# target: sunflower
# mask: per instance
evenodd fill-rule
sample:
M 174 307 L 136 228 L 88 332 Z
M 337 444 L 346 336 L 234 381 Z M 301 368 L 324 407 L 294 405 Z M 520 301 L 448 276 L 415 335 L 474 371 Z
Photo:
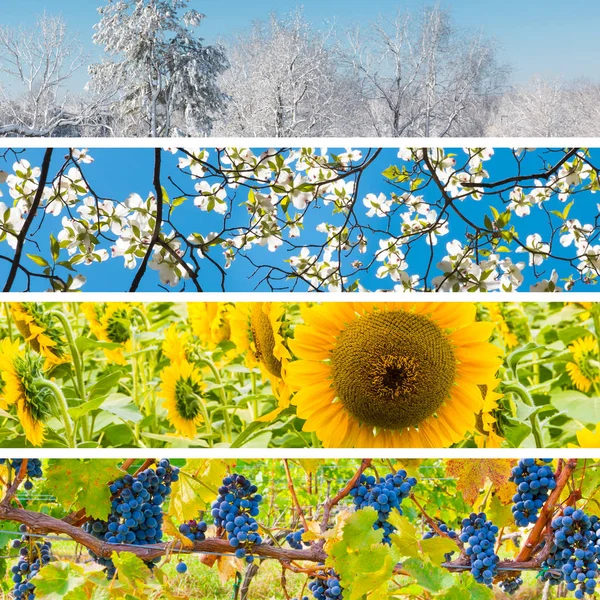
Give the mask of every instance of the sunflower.
M 486 303 L 491 321 L 495 323 L 500 334 L 507 348 L 511 349 L 518 345 L 518 339 L 514 332 L 511 329 L 502 311 L 502 305 L 499 303 Z
M 595 336 L 591 335 L 575 340 L 568 348 L 572 355 L 572 360 L 566 364 L 566 369 L 574 385 L 582 392 L 587 393 L 594 384 L 600 383 L 600 364 L 598 354 L 598 346 Z
M 597 449 L 600 448 L 600 423 L 597 423 L 594 431 L 586 428 L 581 429 L 576 432 L 577 444 L 569 444 L 569 447 L 574 448 L 580 447 L 581 448 L 593 448 Z
M 220 343 L 230 339 L 231 331 L 229 320 L 230 305 L 228 303 L 216 302 L 195 302 L 187 304 L 188 315 L 192 328 L 192 333 L 200 339 L 206 348 L 213 349 Z
M 164 399 L 163 407 L 167 410 L 168 418 L 178 433 L 191 439 L 195 438 L 197 426 L 203 422 L 203 402 L 202 393 L 204 389 L 200 371 L 185 359 L 180 362 L 175 362 L 161 371 L 161 388 L 158 396 Z
M 120 344 L 115 348 L 104 348 L 104 353 L 107 358 L 116 364 L 122 365 L 127 364 L 123 352 L 130 352 L 132 347 L 131 340 L 131 312 L 127 304 L 114 302 L 105 304 L 95 303 L 81 303 L 81 309 L 87 319 L 91 331 L 99 341 Z
M 501 362 L 499 348 L 487 342 L 495 328 L 493 323 L 475 322 L 476 306 L 471 303 L 330 303 L 302 309 L 304 324 L 296 327 L 294 340 L 290 340 L 290 349 L 300 359 L 288 365 L 286 379 L 291 389 L 297 390 L 291 402 L 296 405 L 298 416 L 305 420 L 304 430 L 315 432 L 325 447 L 446 447 L 461 440 L 475 428 L 477 414 L 482 410 L 484 402 L 478 385 L 492 380 Z
M 291 357 L 285 343 L 283 328 L 283 320 L 285 313 L 285 305 L 281 303 L 256 302 L 258 303 L 237 303 L 231 315 L 231 339 L 235 344 L 239 353 L 245 352 L 245 362 L 249 369 L 259 367 L 264 378 L 270 381 L 273 393 L 278 402 L 278 406 L 271 412 L 260 417 L 259 421 L 268 421 L 273 419 L 290 404 L 290 392 L 286 382 L 286 373 L 288 364 Z
M 25 433 L 27 439 L 33 446 L 41 446 L 44 439 L 44 422 L 50 414 L 51 404 L 54 398 L 52 393 L 47 387 L 37 387 L 34 382 L 37 379 L 44 378 L 44 359 L 40 356 L 19 348 L 18 342 L 12 342 L 6 337 L 0 344 L 0 371 L 4 382 L 2 406 L 7 407 L 15 405 L 17 410 L 17 415 Z
M 26 303 L 11 303 L 10 308 L 15 325 L 25 340 L 33 350 L 45 357 L 49 364 L 59 364 L 70 361 L 70 359 L 65 349 L 66 343 L 62 337 L 59 328 L 55 325 L 53 317 L 46 314 L 42 305 L 28 302 Z
M 478 447 L 482 448 L 499 448 L 504 440 L 497 433 L 497 425 L 494 413 L 498 409 L 498 405 L 497 401 L 504 396 L 496 391 L 500 382 L 494 378 L 487 384 L 482 384 L 478 385 L 484 402 L 481 413 L 477 417 L 476 421 L 477 431 L 475 438 Z
M 175 324 L 171 324 L 164 332 L 164 339 L 162 345 L 162 349 L 163 353 L 172 363 L 181 362 L 188 358 L 188 345 L 191 338 L 187 332 L 179 332 Z

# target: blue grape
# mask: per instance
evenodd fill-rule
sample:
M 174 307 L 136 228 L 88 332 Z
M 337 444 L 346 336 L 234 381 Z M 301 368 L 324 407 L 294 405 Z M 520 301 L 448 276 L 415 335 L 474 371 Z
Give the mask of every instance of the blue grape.
M 96 537 L 110 544 L 148 545 L 160 543 L 163 537 L 163 512 L 162 505 L 171 493 L 171 484 L 179 479 L 179 469 L 171 465 L 167 459 L 162 459 L 155 468 L 150 467 L 134 476 L 127 474 L 112 483 L 109 488 L 113 497 L 111 501 L 111 513 L 107 521 L 97 521 L 85 523 L 84 529 Z M 90 555 L 100 564 L 105 567 L 108 579 L 113 579 L 117 575 L 112 559 L 100 557 L 90 550 Z M 146 562 L 147 566 L 152 570 L 158 559 Z
M 299 550 L 303 549 L 303 547 L 307 547 L 311 544 L 302 540 L 302 536 L 305 532 L 304 528 L 302 528 L 297 531 L 288 533 L 286 537 L 286 540 L 290 547 L 294 549 Z
M 465 544 L 465 553 L 469 559 L 471 567 L 471 572 L 476 581 L 484 584 L 491 588 L 494 576 L 496 575 L 499 558 L 495 552 L 496 538 L 498 527 L 488 520 L 485 513 L 471 513 L 468 518 L 463 519 L 461 532 L 458 539 Z
M 338 574 L 332 569 L 327 570 L 321 570 L 316 573 L 320 576 L 318 577 L 311 577 L 309 582 L 308 587 L 312 595 L 315 600 L 343 600 L 343 589 L 340 583 Z M 304 596 L 301 600 L 308 600 L 308 597 Z
M 20 528 L 24 534 L 19 541 L 19 545 L 12 545 L 19 548 L 19 558 L 16 564 L 11 567 L 11 579 L 14 585 L 12 591 L 12 597 L 16 599 L 34 600 L 35 596 L 35 585 L 31 580 L 39 571 L 43 566 L 54 560 L 51 549 L 51 543 L 46 541 L 39 541 L 26 534 L 27 528 Z
M 178 573 L 182 574 L 186 572 L 188 568 L 185 562 L 179 561 L 176 567 L 177 574 Z
M 254 561 L 251 551 L 253 545 L 258 545 L 262 543 L 262 539 L 258 532 L 259 527 L 254 517 L 259 514 L 259 506 L 262 501 L 262 496 L 257 493 L 258 488 L 243 476 L 235 473 L 224 478 L 218 491 L 219 495 L 211 506 L 211 513 L 217 528 L 224 530 L 231 547 L 236 549 L 234 554 L 239 558 L 245 558 L 246 562 L 250 563 Z
M 575 598 L 583 598 L 586 594 L 594 596 L 598 574 L 597 562 L 600 555 L 600 522 L 596 515 L 588 516 L 583 511 L 567 505 L 564 510 L 562 515 L 555 518 L 551 524 L 553 534 L 553 546 L 549 555 L 542 565 L 545 570 L 543 576 L 552 586 L 564 581 L 568 591 L 574 591 Z
M 508 595 L 512 595 L 520 588 L 523 583 L 523 579 L 519 576 L 515 576 L 513 577 L 508 577 L 499 582 L 499 586 L 502 591 Z
M 28 491 L 32 490 L 34 486 L 31 480 L 34 479 L 39 479 L 43 477 L 42 463 L 40 459 L 27 459 L 27 465 L 26 480 L 24 483 L 24 489 Z M 17 474 L 19 472 L 24 459 L 18 459 L 0 459 L 0 465 L 8 464 Z
M 530 459 L 520 459 L 517 466 L 513 468 L 509 480 L 517 485 L 517 490 L 513 498 L 512 513 L 518 527 L 525 527 L 536 522 L 538 518 L 539 511 L 546 501 L 550 493 L 556 486 L 554 473 L 550 465 L 552 459 Z
M 388 521 L 389 516 L 394 509 L 402 514 L 401 504 L 403 499 L 409 497 L 412 489 L 418 481 L 412 477 L 407 477 L 406 471 L 400 470 L 395 473 L 389 473 L 384 477 L 380 477 L 378 482 L 375 476 L 362 474 L 354 487 L 350 492 L 356 510 L 372 507 L 377 510 L 378 516 L 373 526 L 375 530 L 382 529 L 384 534 L 382 542 L 391 545 L 390 534 L 396 530 Z

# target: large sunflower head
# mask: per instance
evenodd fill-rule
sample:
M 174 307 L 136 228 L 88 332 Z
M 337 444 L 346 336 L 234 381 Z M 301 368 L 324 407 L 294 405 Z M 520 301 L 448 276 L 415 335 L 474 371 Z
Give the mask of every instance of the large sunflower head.
M 131 350 L 132 325 L 132 315 L 130 307 L 126 303 L 112 302 L 103 304 L 99 303 L 85 303 L 81 305 L 82 311 L 86 317 L 91 331 L 99 341 L 120 344 L 115 348 L 104 348 L 104 353 L 107 358 L 116 364 L 126 364 L 123 352 Z
M 492 379 L 501 363 L 498 347 L 487 343 L 495 324 L 475 321 L 476 305 L 463 303 L 329 303 L 303 309 L 304 324 L 297 327 L 290 348 L 299 359 L 288 365 L 286 379 L 290 387 L 297 391 L 292 401 L 298 408 L 298 415 L 305 420 L 304 430 L 315 432 L 325 446 L 392 447 L 434 447 L 447 446 L 460 440 L 475 427 L 475 416 L 482 410 L 483 398 L 478 385 Z
M 231 335 L 231 328 L 229 320 L 229 316 L 230 304 L 221 302 L 196 302 L 187 304 L 188 314 L 192 328 L 192 333 L 200 339 L 206 348 L 211 349 L 215 348 L 220 343 L 229 340 Z
M 158 396 L 164 399 L 163 407 L 167 410 L 169 420 L 175 428 L 177 433 L 191 439 L 195 438 L 197 426 L 203 422 L 203 399 L 202 395 L 204 388 L 200 372 L 197 368 L 186 360 L 179 362 L 173 363 L 161 371 L 161 388 Z
M 246 362 L 249 368 L 258 366 L 265 375 L 281 378 L 285 362 L 291 358 L 285 344 L 282 329 L 285 306 L 281 303 L 256 302 L 258 303 L 237 303 L 232 314 L 232 333 L 231 337 L 240 352 L 246 352 Z
M 566 369 L 574 385 L 582 392 L 588 392 L 593 385 L 600 383 L 600 365 L 597 341 L 595 336 L 588 336 L 575 340 L 568 348 L 572 354 L 572 360 L 566 364 Z
M 51 364 L 59 364 L 70 360 L 66 349 L 67 345 L 54 318 L 46 312 L 41 304 L 27 302 L 25 303 L 10 303 L 11 311 L 14 323 L 25 340 L 35 352 L 40 354 Z
M 187 332 L 178 330 L 176 324 L 172 323 L 164 332 L 164 339 L 162 345 L 162 352 L 172 363 L 177 362 L 181 362 L 188 358 L 188 348 L 190 337 Z
M 15 405 L 17 409 L 17 415 L 28 441 L 35 446 L 41 446 L 44 438 L 44 422 L 50 414 L 53 400 L 53 394 L 48 388 L 36 386 L 35 379 L 45 378 L 44 367 L 44 359 L 40 356 L 19 348 L 18 342 L 12 342 L 7 338 L 1 341 L 0 350 L 0 370 L 4 384 L 3 391 L 3 405 L 8 406 Z

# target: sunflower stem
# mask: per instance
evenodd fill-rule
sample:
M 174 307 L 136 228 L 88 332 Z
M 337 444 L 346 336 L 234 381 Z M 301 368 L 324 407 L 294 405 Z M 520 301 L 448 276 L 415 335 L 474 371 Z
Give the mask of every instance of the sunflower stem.
M 214 363 L 210 359 L 203 357 L 198 360 L 207 365 L 210 369 L 219 387 L 219 393 L 222 404 L 222 411 L 224 422 L 226 436 L 229 443 L 232 443 L 232 426 L 227 406 L 227 398 L 219 371 Z
M 81 402 L 85 403 L 87 399 L 86 389 L 83 374 L 83 367 L 81 355 L 75 341 L 73 330 L 69 321 L 61 311 L 55 310 L 50 310 L 49 314 L 56 317 L 62 324 L 70 349 L 73 361 L 73 365 L 76 375 L 77 389 Z M 85 441 L 88 441 L 90 436 L 88 418 L 84 415 L 82 421 L 82 430 Z
M 503 386 L 503 391 L 513 393 L 519 397 L 526 405 L 532 408 L 537 408 L 529 391 L 518 381 L 513 381 Z M 530 414 L 529 419 L 534 439 L 537 447 L 542 448 L 544 447 L 543 438 L 537 413 L 536 410 Z
M 65 431 L 65 435 L 70 448 L 78 447 L 75 439 L 72 421 L 68 411 L 68 403 L 61 389 L 52 381 L 40 378 L 33 381 L 33 384 L 37 387 L 47 387 L 53 394 L 57 403 L 58 408 L 61 415 Z
M 11 311 L 9 302 L 5 302 L 4 304 L 5 314 L 6 312 L 7 324 L 8 332 L 10 341 L 12 342 L 14 341 L 13 324 Z
M 592 308 L 592 316 L 597 343 L 599 356 L 600 354 L 600 316 L 595 308 Z

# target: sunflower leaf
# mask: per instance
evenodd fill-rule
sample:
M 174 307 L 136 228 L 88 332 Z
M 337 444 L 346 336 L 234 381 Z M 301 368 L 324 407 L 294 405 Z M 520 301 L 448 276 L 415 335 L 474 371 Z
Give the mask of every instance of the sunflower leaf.
M 517 370 L 518 364 L 521 359 L 528 355 L 541 350 L 545 350 L 545 347 L 537 344 L 532 341 L 521 348 L 516 349 L 507 356 L 506 361 L 507 366 L 512 370 L 515 375 Z

